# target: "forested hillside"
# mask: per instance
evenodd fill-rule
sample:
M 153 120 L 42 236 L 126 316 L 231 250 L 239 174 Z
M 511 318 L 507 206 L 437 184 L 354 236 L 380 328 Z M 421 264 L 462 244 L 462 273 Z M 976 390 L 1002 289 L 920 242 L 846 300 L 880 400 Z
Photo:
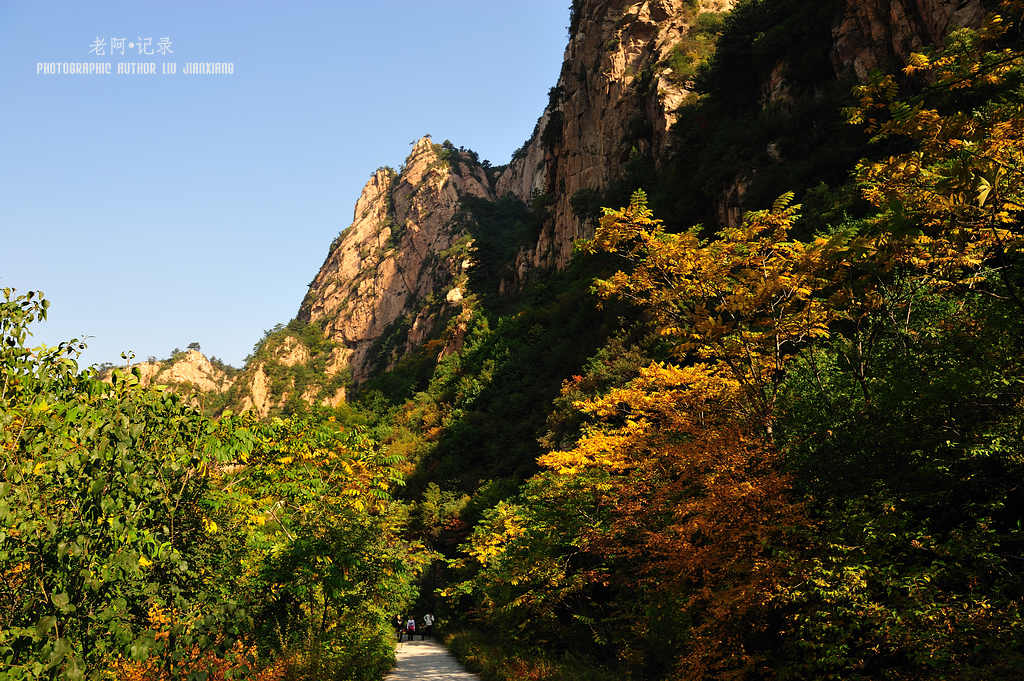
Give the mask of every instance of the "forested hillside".
M 0 679 L 125 678 L 380 679 L 391 663 L 394 617 L 434 612 L 447 645 L 484 679 L 791 680 L 1018 679 L 1024 670 L 1024 2 L 786 0 L 605 2 L 578 0 L 571 9 L 566 63 L 535 133 L 507 166 L 492 166 L 467 150 L 421 138 L 403 168 L 378 170 L 362 193 L 351 225 L 332 245 L 295 321 L 270 331 L 223 395 L 203 406 L 121 370 L 108 383 L 74 363 L 79 343 L 30 350 L 27 334 L 48 308 L 39 296 L 6 290 L 0 308 L 0 519 Z

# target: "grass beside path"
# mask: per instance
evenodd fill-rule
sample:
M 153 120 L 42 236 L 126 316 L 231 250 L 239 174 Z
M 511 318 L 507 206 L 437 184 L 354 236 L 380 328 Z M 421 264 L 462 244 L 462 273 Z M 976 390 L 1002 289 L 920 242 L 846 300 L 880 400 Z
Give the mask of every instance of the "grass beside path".
M 570 679 L 577 681 L 617 681 L 621 678 L 611 670 L 600 668 L 590 661 L 567 655 L 557 659 L 548 657 L 538 650 L 516 647 L 509 642 L 474 631 L 461 630 L 443 634 L 444 643 L 466 668 L 477 673 L 482 681 L 563 681 Z

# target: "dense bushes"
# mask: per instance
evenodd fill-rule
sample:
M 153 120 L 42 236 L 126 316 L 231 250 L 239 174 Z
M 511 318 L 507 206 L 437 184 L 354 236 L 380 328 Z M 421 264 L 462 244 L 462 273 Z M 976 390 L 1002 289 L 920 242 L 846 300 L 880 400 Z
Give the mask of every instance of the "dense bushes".
M 402 515 L 389 494 L 401 481 L 395 459 L 386 456 L 364 435 L 317 416 L 259 424 L 250 418 L 227 416 L 212 423 L 172 393 L 140 388 L 137 376 L 115 371 L 112 386 L 75 366 L 76 342 L 31 351 L 25 346 L 30 324 L 44 318 L 47 304 L 32 292 L 20 297 L 8 288 L 0 305 L 0 586 L 0 659 L 6 679 L 100 678 L 116 669 L 129 679 L 181 678 L 193 672 L 261 671 L 265 680 L 287 674 L 304 678 L 373 679 L 388 665 L 392 655 L 386 621 L 415 594 L 411 582 L 428 559 L 420 546 L 401 540 Z

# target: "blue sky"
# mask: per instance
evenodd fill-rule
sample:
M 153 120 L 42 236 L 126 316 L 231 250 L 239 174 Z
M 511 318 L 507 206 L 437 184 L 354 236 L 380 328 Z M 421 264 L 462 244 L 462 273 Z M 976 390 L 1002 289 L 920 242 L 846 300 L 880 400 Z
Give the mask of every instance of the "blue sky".
M 330 2 L 0 2 L 0 88 L 6 105 L 0 109 L 0 287 L 42 290 L 52 302 L 49 320 L 36 330 L 34 341 L 51 344 L 70 337 L 89 336 L 83 363 L 116 361 L 124 349 L 140 358 L 165 355 L 196 340 L 206 352 L 239 366 L 264 330 L 293 317 L 334 236 L 351 221 L 354 201 L 375 167 L 402 163 L 412 141 L 426 133 L 473 149 L 496 164 L 504 163 L 531 132 L 557 77 L 566 40 L 569 0 Z M 38 61 L 177 61 L 233 61 L 233 76 L 130 76 L 36 75 Z M 110 38 L 170 38 L 173 55 L 98 57 L 88 53 L 97 36 L 109 44 Z

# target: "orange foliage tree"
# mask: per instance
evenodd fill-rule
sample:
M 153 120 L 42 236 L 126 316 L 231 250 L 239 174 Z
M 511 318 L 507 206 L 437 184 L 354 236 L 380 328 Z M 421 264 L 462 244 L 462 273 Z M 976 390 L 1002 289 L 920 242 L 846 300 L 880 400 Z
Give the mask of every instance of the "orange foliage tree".
M 541 465 L 568 477 L 599 469 L 606 474 L 601 503 L 610 510 L 611 523 L 590 533 L 588 546 L 633 569 L 629 573 L 652 598 L 671 600 L 687 632 L 678 641 L 685 651 L 677 667 L 679 678 L 755 678 L 766 670 L 765 644 L 785 599 L 785 554 L 796 540 L 792 529 L 807 522 L 789 492 L 790 480 L 782 471 L 772 435 L 777 395 L 788 362 L 814 339 L 825 335 L 838 313 L 829 300 L 831 262 L 849 246 L 844 234 L 803 243 L 789 238 L 798 207 L 790 205 L 792 195 L 782 196 L 770 210 L 749 214 L 741 226 L 702 240 L 698 229 L 670 235 L 646 206 L 646 197 L 639 191 L 625 210 L 607 210 L 587 250 L 619 253 L 631 267 L 595 284 L 600 297 L 620 296 L 639 304 L 649 313 L 657 334 L 671 341 L 675 363 L 656 362 L 642 369 L 638 377 L 601 395 L 574 404 L 588 420 L 575 447 L 542 456 Z

